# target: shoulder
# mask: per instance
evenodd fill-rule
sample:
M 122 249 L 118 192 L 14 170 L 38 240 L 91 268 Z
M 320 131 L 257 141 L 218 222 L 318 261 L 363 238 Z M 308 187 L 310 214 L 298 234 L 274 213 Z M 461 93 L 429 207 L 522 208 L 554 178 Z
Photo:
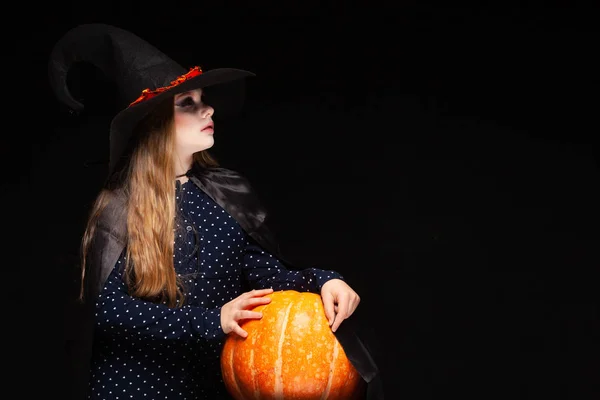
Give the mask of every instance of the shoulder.
M 198 174 L 208 177 L 220 179 L 237 179 L 247 181 L 247 178 L 243 174 L 238 171 L 232 169 L 221 167 L 212 167 L 210 168 L 206 168 L 199 171 Z
M 259 216 L 262 222 L 264 211 L 261 202 L 255 190 L 247 178 L 237 171 L 231 169 L 219 167 L 201 169 L 193 174 L 197 178 L 199 186 L 212 198 L 220 205 L 228 210 L 231 214 L 236 215 L 242 218 L 241 214 Z
M 116 189 L 118 190 L 108 191 L 103 194 L 105 197 L 105 204 L 98 217 L 98 228 L 120 239 L 124 239 L 125 237 L 127 218 L 127 200 L 123 189 Z
M 224 188 L 229 188 L 241 192 L 252 192 L 252 186 L 248 178 L 238 171 L 232 169 L 221 167 L 212 167 L 210 168 L 205 168 L 194 171 L 194 175 L 206 184 Z

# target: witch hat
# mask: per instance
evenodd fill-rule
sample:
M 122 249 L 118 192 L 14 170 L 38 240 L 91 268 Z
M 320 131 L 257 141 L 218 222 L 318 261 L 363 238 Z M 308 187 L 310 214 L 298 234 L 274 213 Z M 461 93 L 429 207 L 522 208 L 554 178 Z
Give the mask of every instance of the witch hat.
M 243 90 L 233 91 L 226 84 L 255 75 L 251 72 L 232 68 L 221 68 L 204 71 L 198 66 L 187 69 L 141 38 L 128 31 L 111 25 L 95 23 L 80 25 L 70 30 L 59 39 L 51 51 L 49 63 L 49 73 L 50 85 L 59 101 L 77 113 L 85 106 L 73 97 L 67 85 L 67 74 L 75 62 L 87 62 L 98 68 L 116 84 L 121 110 L 113 118 L 110 125 L 110 140 L 109 171 L 113 172 L 118 164 L 127 156 L 126 151 L 130 143 L 135 125 L 162 101 L 179 93 L 201 88 L 209 88 L 216 98 L 221 87 L 228 96 L 234 95 L 243 96 Z M 239 99 L 229 98 L 215 111 L 225 113 L 227 105 L 237 106 L 241 103 Z

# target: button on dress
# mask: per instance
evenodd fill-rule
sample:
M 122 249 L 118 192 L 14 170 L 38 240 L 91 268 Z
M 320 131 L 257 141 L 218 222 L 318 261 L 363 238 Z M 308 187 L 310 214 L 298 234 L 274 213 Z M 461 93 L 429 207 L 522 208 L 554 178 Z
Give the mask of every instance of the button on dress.
M 96 323 L 88 398 L 93 400 L 124 399 L 164 400 L 229 399 L 222 380 L 219 357 L 225 336 L 220 324 L 220 307 L 241 294 L 246 288 L 307 291 L 318 293 L 324 283 L 333 278 L 344 279 L 338 272 L 312 268 L 301 270 L 287 270 L 277 258 L 265 251 L 247 235 L 233 218 L 190 180 L 182 184 L 176 183 L 177 212 L 174 247 L 174 267 L 184 284 L 186 298 L 183 306 L 175 308 L 130 297 L 123 280 L 124 251 L 108 278 L 96 304 Z

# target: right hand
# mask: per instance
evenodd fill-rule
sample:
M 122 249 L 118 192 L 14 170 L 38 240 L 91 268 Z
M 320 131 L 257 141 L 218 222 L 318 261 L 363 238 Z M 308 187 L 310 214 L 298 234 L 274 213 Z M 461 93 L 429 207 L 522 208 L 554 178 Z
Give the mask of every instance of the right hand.
M 248 333 L 240 327 L 240 321 L 248 319 L 261 319 L 263 313 L 249 310 L 255 307 L 267 304 L 271 302 L 271 298 L 264 296 L 273 292 L 272 288 L 267 289 L 253 290 L 244 293 L 222 306 L 221 311 L 221 326 L 225 334 L 233 332 L 244 338 L 248 337 Z

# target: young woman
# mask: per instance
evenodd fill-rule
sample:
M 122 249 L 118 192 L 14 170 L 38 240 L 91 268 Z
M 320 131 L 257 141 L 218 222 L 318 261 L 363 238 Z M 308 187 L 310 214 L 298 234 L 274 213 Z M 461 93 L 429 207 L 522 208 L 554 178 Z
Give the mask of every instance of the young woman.
M 124 105 L 111 122 L 109 176 L 92 209 L 82 242 L 82 283 L 81 300 L 90 306 L 94 323 L 88 398 L 93 399 L 217 399 L 228 397 L 221 379 L 219 356 L 223 339 L 229 334 L 248 336 L 240 325 L 241 320 L 261 318 L 261 314 L 250 309 L 270 301 L 265 295 L 275 290 L 309 291 L 320 294 L 332 331 L 336 332 L 344 320 L 351 316 L 359 304 L 360 297 L 337 272 L 312 268 L 295 269 L 282 258 L 265 222 L 265 214 L 247 181 L 236 172 L 220 167 L 208 153 L 218 135 L 213 119 L 215 111 L 205 100 L 206 91 L 218 97 L 220 87 L 228 83 L 242 81 L 252 73 L 234 69 L 217 69 L 204 72 L 198 67 L 186 70 L 137 36 L 118 28 L 101 24 L 77 26 L 59 40 L 51 53 L 50 80 L 58 99 L 74 110 L 83 107 L 68 91 L 66 76 L 71 65 L 77 60 L 92 63 L 111 75 L 118 85 Z M 359 373 L 373 375 L 373 367 L 358 366 Z M 346 351 L 362 352 L 357 345 L 353 351 L 348 343 Z M 237 103 L 233 98 L 223 104 Z

